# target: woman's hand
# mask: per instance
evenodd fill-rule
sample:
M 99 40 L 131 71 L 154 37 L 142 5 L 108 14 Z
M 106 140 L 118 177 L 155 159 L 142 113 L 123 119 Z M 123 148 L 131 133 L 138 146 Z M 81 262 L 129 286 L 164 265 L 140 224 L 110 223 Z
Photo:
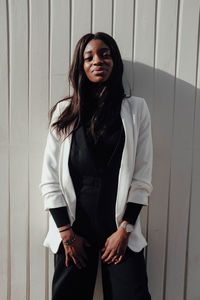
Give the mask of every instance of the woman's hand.
M 66 257 L 65 264 L 67 268 L 69 265 L 70 258 L 71 258 L 76 266 L 80 269 L 82 269 L 82 267 L 86 267 L 87 258 L 84 247 L 87 246 L 91 246 L 84 237 L 77 235 L 76 234 L 76 239 L 72 244 L 68 245 L 63 245 L 65 250 L 65 255 Z M 74 237 L 74 233 L 72 229 L 71 229 L 61 233 L 61 237 L 63 241 L 64 242 L 70 240 Z
M 119 227 L 117 231 L 107 238 L 105 245 L 105 247 L 101 249 L 102 252 L 105 251 L 101 258 L 104 261 L 102 262 L 106 262 L 109 264 L 113 262 L 115 263 L 113 264 L 118 264 L 122 259 L 127 247 L 128 241 L 129 233 L 127 233 L 125 229 L 121 227 Z

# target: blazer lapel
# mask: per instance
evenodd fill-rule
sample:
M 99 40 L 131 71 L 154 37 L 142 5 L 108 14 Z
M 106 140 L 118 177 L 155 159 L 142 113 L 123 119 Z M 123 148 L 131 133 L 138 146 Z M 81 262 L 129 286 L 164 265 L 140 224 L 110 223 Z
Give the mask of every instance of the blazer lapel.
M 134 163 L 134 154 L 136 142 L 135 133 L 133 129 L 134 115 L 131 114 L 131 110 L 129 102 L 124 99 L 121 106 L 121 118 L 123 123 L 125 134 L 125 141 L 119 173 L 118 186 L 116 202 L 116 225 L 120 222 L 125 208 L 128 191 L 132 180 L 133 175 Z M 71 217 L 72 223 L 75 219 L 76 203 L 76 197 L 74 188 L 71 177 L 69 172 L 68 163 L 69 156 L 71 144 L 71 134 L 70 137 L 65 139 L 61 145 L 60 156 L 60 179 L 62 191 L 67 202 Z M 84 144 L 85 150 L 88 147 L 86 143 Z

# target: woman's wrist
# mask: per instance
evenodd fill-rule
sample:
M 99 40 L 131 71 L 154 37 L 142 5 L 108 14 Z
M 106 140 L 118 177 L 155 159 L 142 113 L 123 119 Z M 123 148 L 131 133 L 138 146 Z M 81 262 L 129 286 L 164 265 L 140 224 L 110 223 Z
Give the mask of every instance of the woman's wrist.
M 121 226 L 120 227 L 119 225 L 118 230 L 123 236 L 127 238 L 128 236 L 129 238 L 130 232 L 127 232 L 126 229 Z M 124 219 L 120 225 L 123 223 L 126 224 L 131 224 L 127 221 L 125 220 Z
M 120 226 L 118 229 L 118 233 L 119 231 L 120 233 L 123 237 L 128 238 L 130 234 L 130 232 L 127 232 L 124 228 Z
M 72 239 L 74 237 L 74 233 L 72 229 L 70 227 L 70 229 L 61 233 L 60 234 L 63 242 L 65 242 Z
M 69 224 L 59 227 L 58 228 L 59 232 L 60 232 L 69 228 L 71 228 L 71 224 Z
M 77 236 L 74 232 L 73 235 L 73 237 L 69 238 L 71 239 L 63 240 L 63 244 L 66 245 L 70 245 L 76 240 Z
M 65 243 L 67 240 L 71 240 L 74 236 L 74 233 L 72 228 L 71 225 L 72 224 L 68 224 L 66 225 L 58 228 L 58 229 L 60 233 L 62 239 Z

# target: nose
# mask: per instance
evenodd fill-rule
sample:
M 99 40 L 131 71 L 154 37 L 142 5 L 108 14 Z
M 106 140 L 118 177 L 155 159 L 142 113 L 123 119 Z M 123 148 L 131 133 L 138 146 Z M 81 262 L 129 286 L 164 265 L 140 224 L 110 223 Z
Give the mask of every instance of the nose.
M 99 55 L 95 55 L 94 58 L 94 65 L 98 65 L 103 63 L 101 57 Z

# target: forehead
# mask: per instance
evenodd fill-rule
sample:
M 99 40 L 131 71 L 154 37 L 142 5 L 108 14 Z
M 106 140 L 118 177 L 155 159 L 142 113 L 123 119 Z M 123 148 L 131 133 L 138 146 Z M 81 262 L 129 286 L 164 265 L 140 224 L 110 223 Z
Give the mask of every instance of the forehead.
M 103 42 L 102 40 L 98 39 L 94 40 L 94 39 L 92 40 L 87 44 L 85 48 L 84 53 L 85 54 L 101 50 L 101 49 L 108 50 L 110 49 L 108 45 Z

